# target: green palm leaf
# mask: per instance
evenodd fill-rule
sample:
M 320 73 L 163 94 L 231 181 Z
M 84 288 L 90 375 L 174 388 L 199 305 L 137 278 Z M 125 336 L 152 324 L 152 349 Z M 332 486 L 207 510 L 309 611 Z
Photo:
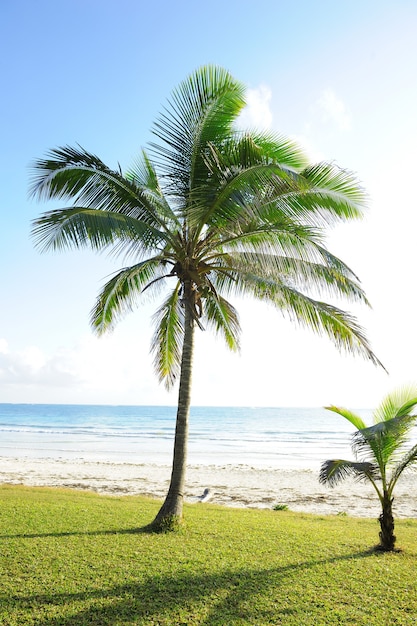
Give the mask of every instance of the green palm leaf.
M 41 251 L 56 250 L 68 248 L 90 247 L 95 250 L 101 250 L 111 247 L 113 254 L 121 247 L 124 253 L 133 248 L 133 253 L 138 254 L 147 250 L 153 250 L 167 241 L 168 237 L 166 232 L 158 230 L 145 223 L 126 215 L 95 209 L 88 209 L 76 207 L 47 212 L 34 222 L 32 233 L 36 245 Z
M 358 430 L 365 429 L 366 425 L 362 418 L 357 414 L 345 408 L 332 405 L 325 407 L 326 409 L 336 413 L 342 416 L 355 426 Z
M 376 365 L 384 367 L 370 348 L 363 330 L 353 316 L 334 306 L 327 303 L 313 299 L 287 284 L 247 272 L 242 271 L 230 275 L 226 271 L 217 277 L 216 288 L 232 290 L 240 296 L 249 293 L 257 299 L 269 302 L 275 306 L 280 313 L 289 317 L 291 321 L 296 322 L 301 326 L 310 329 L 320 336 L 326 336 L 331 339 L 335 346 L 341 350 L 346 350 L 351 353 L 361 355 Z
M 302 171 L 308 165 L 306 156 L 302 149 L 293 141 L 281 135 L 268 131 L 261 134 L 255 131 L 244 135 L 244 141 L 250 140 L 252 144 L 258 148 L 258 160 L 276 164 L 281 168 L 298 172 Z M 241 154 L 237 154 L 236 164 L 243 162 Z
M 397 417 L 407 416 L 417 405 L 417 388 L 412 384 L 402 386 L 386 396 L 374 412 L 374 422 L 387 421 Z
M 367 462 L 356 462 L 345 460 L 335 459 L 337 460 L 326 460 L 321 466 L 319 477 L 320 483 L 327 484 L 332 488 L 349 477 L 352 477 L 358 481 L 369 480 L 369 479 L 376 480 L 379 476 L 377 465 Z
M 186 198 L 189 194 L 190 190 L 207 179 L 207 173 L 204 164 L 204 149 L 208 142 L 221 140 L 231 132 L 232 125 L 244 105 L 244 87 L 222 68 L 208 66 L 202 68 L 183 81 L 174 92 L 165 112 L 154 125 L 153 132 L 162 143 L 151 144 L 158 163 L 162 169 L 162 175 L 168 179 L 166 194 Z
M 358 185 L 356 178 L 351 172 L 342 169 L 333 164 L 323 162 L 306 168 L 302 173 L 309 186 L 309 192 L 300 198 L 300 201 L 322 217 L 330 223 L 338 219 L 353 219 L 362 217 L 362 210 L 366 203 L 367 196 L 363 189 Z
M 393 470 L 390 485 L 392 491 L 394 487 L 399 478 L 404 471 L 410 469 L 417 470 L 417 444 L 407 451 L 396 465 Z
M 313 289 L 318 295 L 323 294 L 327 296 L 336 295 L 340 297 L 347 298 L 351 301 L 369 303 L 360 285 L 350 272 L 349 268 L 340 264 L 336 258 L 326 259 L 328 263 L 313 262 L 292 257 L 287 254 L 265 254 L 253 252 L 243 252 L 238 254 L 229 254 L 225 259 L 235 271 L 239 270 L 243 274 L 249 270 L 252 274 L 276 281 L 278 285 L 285 285 L 304 290 Z M 313 250 L 320 255 L 321 249 Z
M 167 389 L 170 389 L 177 380 L 180 372 L 181 364 L 181 354 L 183 331 L 183 315 L 179 303 L 179 291 L 178 287 L 171 293 L 152 318 L 156 329 L 152 340 L 151 351 L 154 355 L 154 365 L 160 381 L 164 383 Z
M 121 172 L 114 171 L 109 168 L 97 157 L 80 148 L 65 147 L 52 150 L 49 154 L 50 158 L 37 161 L 34 165 L 35 172 L 30 189 L 31 196 L 40 199 L 73 199 L 74 205 L 88 209 L 108 211 L 119 213 L 144 223 L 155 229 L 166 229 L 165 220 L 160 218 L 158 211 L 159 205 L 155 196 L 149 196 L 149 190 L 136 185 L 134 181 L 124 177 Z M 166 206 L 165 199 L 159 199 L 165 210 Z
M 106 283 L 98 297 L 96 304 L 91 314 L 91 324 L 98 334 L 102 334 L 107 330 L 112 329 L 121 318 L 128 312 L 132 311 L 139 301 L 140 295 L 150 280 L 154 279 L 156 274 L 158 275 L 160 271 L 160 260 L 158 259 L 150 259 L 130 267 L 124 268 L 120 271 Z
M 239 338 L 240 332 L 240 327 L 238 315 L 236 309 L 226 300 L 211 293 L 205 300 L 205 313 L 210 326 L 218 333 L 222 334 L 225 340 L 226 344 L 231 350 L 238 351 L 240 346 Z
M 355 433 L 352 442 L 352 446 L 356 454 L 361 455 L 372 453 L 373 457 L 377 459 L 380 466 L 385 466 L 396 461 L 396 454 L 400 452 L 407 440 L 411 430 L 414 425 L 416 420 L 416 416 L 403 415 L 386 421 L 379 422 L 369 427 L 363 429 Z

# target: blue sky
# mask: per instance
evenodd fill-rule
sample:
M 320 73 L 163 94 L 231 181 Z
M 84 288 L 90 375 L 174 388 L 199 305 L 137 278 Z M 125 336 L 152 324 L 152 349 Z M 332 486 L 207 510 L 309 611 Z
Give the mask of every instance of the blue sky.
M 417 128 L 417 5 L 414 1 L 286 2 L 271 0 L 198 3 L 194 1 L 72 0 L 66 4 L 50 0 L 2 0 L 0 11 L 2 65 L 0 201 L 2 220 L 0 248 L 2 303 L 0 310 L 0 401 L 138 404 L 176 404 L 176 390 L 169 394 L 156 382 L 149 353 L 153 305 L 146 303 L 127 317 L 110 336 L 98 340 L 89 329 L 89 314 L 104 278 L 117 268 L 117 261 L 84 251 L 42 255 L 34 247 L 29 235 L 31 221 L 43 211 L 56 207 L 53 203 L 41 204 L 28 199 L 31 162 L 55 146 L 79 143 L 111 166 L 128 167 L 151 138 L 150 128 L 173 88 L 198 66 L 209 63 L 221 65 L 247 85 L 248 110 L 243 122 L 250 126 L 267 127 L 299 141 L 313 161 L 327 159 L 356 172 L 369 194 L 369 207 L 364 221 L 343 226 L 328 234 L 328 247 L 352 267 L 359 276 L 374 308 L 354 310 L 390 375 L 360 359 L 340 354 L 329 342 L 293 327 L 275 311 L 249 302 L 237 302 L 243 329 L 241 356 L 228 353 L 223 345 L 205 332 L 198 336 L 193 397 L 194 404 L 234 405 L 317 406 L 330 403 L 371 408 L 391 388 L 416 379 L 415 270 L 416 196 L 413 192 Z

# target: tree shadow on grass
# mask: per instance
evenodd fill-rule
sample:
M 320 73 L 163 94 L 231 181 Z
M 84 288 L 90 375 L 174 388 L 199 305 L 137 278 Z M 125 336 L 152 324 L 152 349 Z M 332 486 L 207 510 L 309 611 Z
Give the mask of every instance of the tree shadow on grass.
M 154 533 L 152 532 L 147 525 L 142 527 L 123 529 L 118 528 L 113 530 L 103 530 L 81 531 L 68 531 L 44 533 L 28 533 L 0 535 L 0 540 L 7 539 L 36 539 L 52 537 L 58 538 L 61 537 L 90 536 L 103 536 L 110 535 L 133 534 L 139 534 L 143 533 L 150 534 Z
M 297 607 L 291 607 L 281 603 L 264 604 L 260 615 L 259 604 L 253 604 L 250 599 L 259 594 L 270 593 L 271 597 L 278 597 L 280 588 L 286 579 L 296 576 L 298 572 L 341 561 L 369 557 L 374 552 L 372 550 L 265 569 L 226 570 L 215 574 L 192 574 L 154 575 L 136 583 L 127 583 L 108 588 L 87 590 L 76 593 L 38 594 L 10 598 L 10 611 L 22 615 L 35 609 L 37 617 L 36 622 L 37 626 L 80 626 L 84 625 L 109 626 L 127 624 L 143 625 L 148 624 L 170 625 L 179 624 L 197 624 L 209 626 L 224 626 L 228 624 L 256 624 L 285 623 L 285 617 L 297 612 Z M 65 607 L 63 616 L 60 607 Z

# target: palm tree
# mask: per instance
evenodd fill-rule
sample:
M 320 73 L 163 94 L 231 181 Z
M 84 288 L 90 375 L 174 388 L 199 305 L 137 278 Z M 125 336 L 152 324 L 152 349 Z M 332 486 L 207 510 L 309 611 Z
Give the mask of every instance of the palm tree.
M 369 480 L 377 494 L 381 504 L 382 510 L 379 520 L 381 530 L 379 534 L 380 542 L 377 548 L 384 551 L 393 551 L 396 539 L 394 532 L 394 519 L 392 509 L 394 488 L 402 473 L 417 463 L 417 444 L 406 450 L 405 445 L 416 422 L 417 416 L 411 412 L 417 404 L 417 387 L 410 386 L 400 388 L 387 395 L 373 414 L 374 422 L 373 426 L 367 426 L 360 416 L 344 408 L 330 406 L 325 408 L 341 415 L 354 425 L 357 429 L 352 438 L 352 449 L 356 457 L 356 461 L 340 460 L 328 460 L 321 465 L 319 481 L 332 487 L 351 475 L 359 481 Z
M 171 527 L 181 520 L 185 476 L 192 365 L 195 329 L 207 325 L 222 336 L 230 350 L 238 350 L 240 328 L 237 312 L 227 297 L 246 294 L 270 303 L 293 320 L 331 338 L 337 347 L 362 355 L 379 364 L 355 318 L 333 305 L 312 297 L 311 291 L 369 304 L 356 276 L 342 261 L 328 251 L 324 244 L 324 230 L 330 224 L 361 217 L 366 196 L 353 175 L 328 163 L 309 165 L 298 147 L 282 137 L 267 133 L 238 131 L 236 121 L 245 103 L 243 85 L 222 68 L 210 66 L 201 68 L 178 86 L 152 130 L 157 139 L 128 172 L 108 168 L 99 158 L 78 146 L 53 149 L 45 159 L 35 161 L 31 192 L 36 199 L 73 200 L 71 207 L 46 212 L 33 223 L 34 242 L 42 251 L 85 247 L 124 254 L 132 263 L 117 272 L 101 290 L 91 316 L 92 327 L 100 334 L 113 327 L 121 316 L 131 309 L 144 291 L 156 297 L 164 290 L 162 302 L 154 317 L 155 331 L 152 341 L 155 370 L 168 389 L 179 379 L 178 405 L 171 482 L 166 499 L 153 524 L 154 528 Z

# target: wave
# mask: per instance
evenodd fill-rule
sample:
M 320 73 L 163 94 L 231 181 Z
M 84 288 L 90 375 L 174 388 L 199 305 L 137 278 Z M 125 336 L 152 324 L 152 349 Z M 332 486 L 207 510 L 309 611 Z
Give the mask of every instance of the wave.
M 99 407 L 67 405 L 0 405 L 0 455 L 27 455 L 42 457 L 47 451 L 50 456 L 74 458 L 76 455 L 97 460 L 135 460 L 139 457 L 149 462 L 155 459 L 167 463 L 171 462 L 175 423 L 175 407 Z M 330 453 L 348 452 L 351 432 L 342 419 L 338 420 L 319 409 L 303 409 L 224 407 L 196 407 L 191 412 L 189 439 L 189 462 L 226 463 L 247 463 L 304 467 L 313 460 L 329 458 Z

